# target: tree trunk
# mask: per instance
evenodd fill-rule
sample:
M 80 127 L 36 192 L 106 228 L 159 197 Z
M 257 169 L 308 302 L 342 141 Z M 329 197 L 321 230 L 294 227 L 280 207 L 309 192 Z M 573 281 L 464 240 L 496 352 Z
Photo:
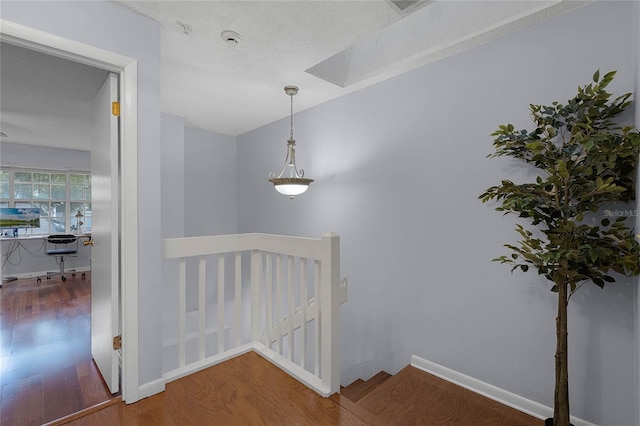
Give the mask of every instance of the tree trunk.
M 554 426 L 570 426 L 569 416 L 569 396 L 568 373 L 568 343 L 567 320 L 568 290 L 566 282 L 558 284 L 558 312 L 556 322 L 557 341 L 555 359 L 555 383 L 554 406 Z

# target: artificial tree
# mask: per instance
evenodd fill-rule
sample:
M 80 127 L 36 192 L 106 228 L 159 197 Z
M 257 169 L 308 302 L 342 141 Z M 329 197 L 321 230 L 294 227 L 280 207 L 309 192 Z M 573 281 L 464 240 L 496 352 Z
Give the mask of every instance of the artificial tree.
M 640 274 L 640 246 L 627 222 L 626 213 L 636 210 L 608 210 L 603 212 L 603 206 L 614 206 L 635 200 L 635 179 L 640 151 L 640 132 L 630 126 L 622 127 L 613 120 L 630 105 L 631 93 L 612 99 L 605 89 L 617 73 L 613 70 L 600 78 L 599 71 L 594 74 L 592 83 L 578 88 L 577 95 L 565 104 L 553 102 L 551 106 L 530 104 L 531 117 L 536 126 L 532 131 L 516 130 L 512 124 L 502 125 L 492 134 L 495 151 L 487 157 L 511 157 L 536 171 L 535 181 L 519 184 L 506 180 L 486 190 L 479 198 L 484 202 L 495 200 L 501 204 L 495 209 L 527 220 L 529 226 L 515 225 L 521 239 L 515 244 L 504 244 L 513 253 L 493 259 L 525 272 L 532 268 L 552 283 L 551 289 L 557 296 L 554 411 L 553 426 L 566 426 L 570 425 L 567 342 L 567 310 L 569 299 L 580 287 L 589 282 L 601 287 L 616 280 L 615 273 L 630 276 Z

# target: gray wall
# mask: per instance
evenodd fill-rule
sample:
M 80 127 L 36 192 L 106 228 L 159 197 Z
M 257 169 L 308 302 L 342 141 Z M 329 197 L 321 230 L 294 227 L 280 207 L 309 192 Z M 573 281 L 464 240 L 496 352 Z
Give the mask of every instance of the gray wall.
M 236 137 L 214 133 L 199 129 L 186 127 L 185 132 L 185 195 L 185 236 L 225 234 L 237 233 L 237 187 L 236 174 L 237 160 Z
M 162 164 L 161 171 L 161 193 L 162 201 L 161 222 L 162 238 L 184 237 L 185 224 L 185 183 L 184 172 L 185 168 L 184 157 L 184 117 L 163 113 L 161 117 Z M 177 317 L 176 301 L 178 300 L 177 284 L 179 280 L 178 267 L 178 262 L 171 260 L 162 260 L 162 323 L 165 324 Z
M 203 235 L 232 234 L 237 232 L 237 228 L 236 137 L 214 133 L 199 129 L 185 127 L 184 117 L 162 113 L 162 238 Z M 163 260 L 162 269 L 163 300 L 162 319 L 164 326 L 165 340 L 174 337 L 170 334 L 178 328 L 167 326 L 177 320 L 178 280 L 178 260 Z M 164 365 L 168 370 L 176 367 L 172 365 Z
M 237 232 L 237 191 L 236 170 L 237 160 L 236 137 L 215 133 L 200 129 L 185 126 L 184 117 L 162 113 L 162 238 L 203 235 L 232 234 Z
M 160 168 L 161 164 L 160 135 L 160 26 L 158 22 L 135 13 L 115 3 L 103 1 L 81 2 L 54 1 L 50 2 L 27 1 L 13 2 L 0 2 L 2 19 L 60 37 L 122 55 L 137 61 L 138 155 L 138 181 L 129 183 L 137 186 L 138 196 L 138 309 L 139 331 L 138 337 L 139 357 L 139 384 L 143 385 L 161 379 L 162 370 L 161 359 L 160 312 L 161 294 L 159 290 L 161 281 L 161 226 L 160 222 L 161 202 Z
M 185 168 L 184 155 L 184 118 L 174 115 L 162 113 L 162 130 L 161 134 L 162 146 L 161 189 L 162 205 L 161 218 L 162 238 L 183 237 L 185 224 L 185 183 L 184 172 Z
M 3 166 L 10 166 L 34 168 L 39 168 L 59 170 L 91 171 L 91 155 L 89 151 L 85 151 L 30 145 L 2 142 L 0 145 L 0 164 Z
M 492 149 L 490 133 L 508 121 L 520 128 L 529 126 L 528 105 L 572 98 L 578 85 L 588 83 L 595 69 L 619 71 L 610 89 L 617 95 L 634 90 L 637 64 L 633 24 L 638 5 L 631 2 L 597 2 L 553 18 L 484 45 L 295 115 L 297 162 L 315 182 L 307 193 L 291 201 L 275 192 L 264 176 L 268 170 L 280 170 L 288 131 L 288 120 L 282 120 L 238 137 L 238 230 L 317 236 L 328 230 L 341 234 L 342 275 L 349 277 L 349 301 L 342 307 L 342 381 L 344 385 L 359 377 L 367 378 L 382 368 L 394 373 L 407 364 L 414 354 L 551 407 L 553 403 L 555 329 L 555 298 L 548 283 L 532 273 L 510 273 L 510 269 L 489 260 L 507 253 L 502 244 L 517 241 L 513 217 L 505 217 L 477 200 L 479 194 L 505 177 L 519 181 L 529 176 L 510 161 L 484 158 Z M 589 285 L 571 300 L 569 321 L 571 402 L 574 415 L 605 426 L 635 424 L 634 362 L 634 280 L 622 279 L 603 290 Z

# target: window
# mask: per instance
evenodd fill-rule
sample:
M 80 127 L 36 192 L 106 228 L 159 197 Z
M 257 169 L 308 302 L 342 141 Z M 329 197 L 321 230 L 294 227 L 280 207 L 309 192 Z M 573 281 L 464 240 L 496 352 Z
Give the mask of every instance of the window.
M 83 172 L 68 172 L 44 170 L 12 169 L 2 168 L 0 172 L 0 207 L 29 208 L 39 208 L 41 213 L 40 228 L 33 229 L 33 234 L 50 234 L 70 232 L 78 232 L 79 227 L 82 232 L 91 232 L 91 175 Z

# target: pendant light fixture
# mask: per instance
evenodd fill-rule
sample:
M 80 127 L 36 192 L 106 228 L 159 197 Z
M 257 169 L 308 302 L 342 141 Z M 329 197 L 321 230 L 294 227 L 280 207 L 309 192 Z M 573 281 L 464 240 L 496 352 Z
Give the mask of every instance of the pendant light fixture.
M 293 96 L 297 94 L 299 89 L 295 86 L 286 86 L 284 89 L 285 93 L 291 98 L 290 121 L 290 137 L 287 143 L 287 153 L 284 165 L 282 171 L 277 176 L 272 172 L 269 173 L 269 182 L 273 183 L 276 190 L 280 193 L 288 196 L 291 200 L 297 195 L 304 193 L 308 188 L 309 184 L 313 182 L 314 179 L 304 178 L 304 170 L 298 170 L 295 163 L 295 141 L 293 138 Z

